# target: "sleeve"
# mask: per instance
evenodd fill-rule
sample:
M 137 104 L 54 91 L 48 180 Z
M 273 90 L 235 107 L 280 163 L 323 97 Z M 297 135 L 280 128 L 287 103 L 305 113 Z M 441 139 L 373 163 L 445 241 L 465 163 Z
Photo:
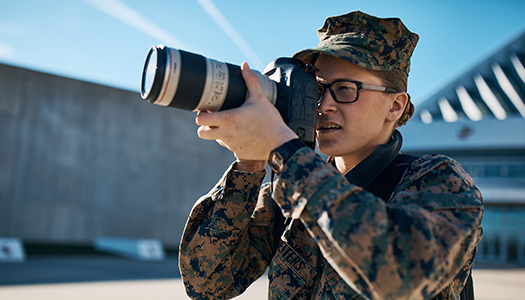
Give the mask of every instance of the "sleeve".
M 243 293 L 249 285 L 264 273 L 273 255 L 275 239 L 272 233 L 274 229 L 274 220 L 273 213 L 279 208 L 270 197 L 269 189 L 264 188 L 260 191 L 265 172 L 251 173 L 236 171 L 231 166 L 218 183 L 209 193 L 198 200 L 192 209 L 182 236 L 179 255 L 179 265 L 188 296 L 194 299 L 228 299 Z
M 481 222 L 483 206 L 480 192 L 466 172 L 453 160 L 444 156 L 429 156 L 417 159 L 407 171 L 390 201 L 386 202 L 361 188 L 348 182 L 337 170 L 325 162 L 310 149 L 303 148 L 290 158 L 275 185 L 274 196 L 286 215 L 301 220 L 317 243 L 326 259 L 350 287 L 370 299 L 430 299 L 449 285 L 471 259 L 481 235 Z

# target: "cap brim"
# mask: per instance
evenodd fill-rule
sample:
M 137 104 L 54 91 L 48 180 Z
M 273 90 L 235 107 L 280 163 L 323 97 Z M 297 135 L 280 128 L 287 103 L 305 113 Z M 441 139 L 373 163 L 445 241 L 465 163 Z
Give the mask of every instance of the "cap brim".
M 293 57 L 302 61 L 308 64 L 314 65 L 317 59 L 321 54 L 343 59 L 362 67 L 373 70 L 390 70 L 394 68 L 386 63 L 382 63 L 378 61 L 376 56 L 369 51 L 369 50 L 351 45 L 331 45 L 329 46 L 323 46 L 315 48 L 302 50 L 294 54 Z

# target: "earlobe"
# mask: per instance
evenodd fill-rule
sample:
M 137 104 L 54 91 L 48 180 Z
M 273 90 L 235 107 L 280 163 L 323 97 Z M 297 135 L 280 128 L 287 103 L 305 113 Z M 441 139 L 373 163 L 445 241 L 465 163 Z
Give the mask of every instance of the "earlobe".
M 404 92 L 399 92 L 401 93 L 396 93 L 391 95 L 393 98 L 391 104 L 391 105 L 388 116 L 388 120 L 392 122 L 396 121 L 400 118 L 404 111 L 409 99 L 408 95 Z

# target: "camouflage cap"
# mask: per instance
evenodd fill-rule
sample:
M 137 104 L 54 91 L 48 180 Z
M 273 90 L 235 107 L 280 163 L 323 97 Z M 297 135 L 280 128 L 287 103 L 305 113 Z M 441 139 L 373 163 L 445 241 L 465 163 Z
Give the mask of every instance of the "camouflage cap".
M 302 50 L 292 56 L 312 65 L 320 54 L 325 54 L 344 59 L 362 67 L 374 70 L 390 70 L 397 68 L 408 74 L 410 69 L 410 58 L 419 38 L 417 34 L 410 32 L 399 18 L 379 18 L 357 11 L 346 14 L 327 18 L 322 28 L 317 31 L 320 42 L 317 48 Z

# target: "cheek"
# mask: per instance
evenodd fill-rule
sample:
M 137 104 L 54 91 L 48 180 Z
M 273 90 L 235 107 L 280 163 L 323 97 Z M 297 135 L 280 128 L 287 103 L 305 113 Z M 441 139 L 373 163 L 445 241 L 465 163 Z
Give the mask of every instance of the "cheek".
M 379 105 L 375 104 L 361 107 L 346 114 L 346 122 L 349 126 L 348 128 L 353 134 L 358 136 L 367 135 L 373 135 L 382 129 L 385 123 L 386 113 L 385 114 L 386 109 L 384 105 Z
M 358 105 L 346 107 L 342 112 L 346 122 L 352 125 L 352 127 L 369 127 L 373 123 L 377 122 L 380 117 L 382 108 L 378 105 L 363 105 L 369 103 L 362 103 Z M 359 103 L 357 102 L 350 105 L 357 104 Z
M 363 107 L 362 112 L 365 116 L 366 113 L 368 119 L 369 119 L 371 123 L 372 121 L 377 122 L 383 123 L 386 119 L 389 109 L 388 102 L 381 98 L 375 98 L 377 99 L 372 99 L 371 103 L 367 107 Z

